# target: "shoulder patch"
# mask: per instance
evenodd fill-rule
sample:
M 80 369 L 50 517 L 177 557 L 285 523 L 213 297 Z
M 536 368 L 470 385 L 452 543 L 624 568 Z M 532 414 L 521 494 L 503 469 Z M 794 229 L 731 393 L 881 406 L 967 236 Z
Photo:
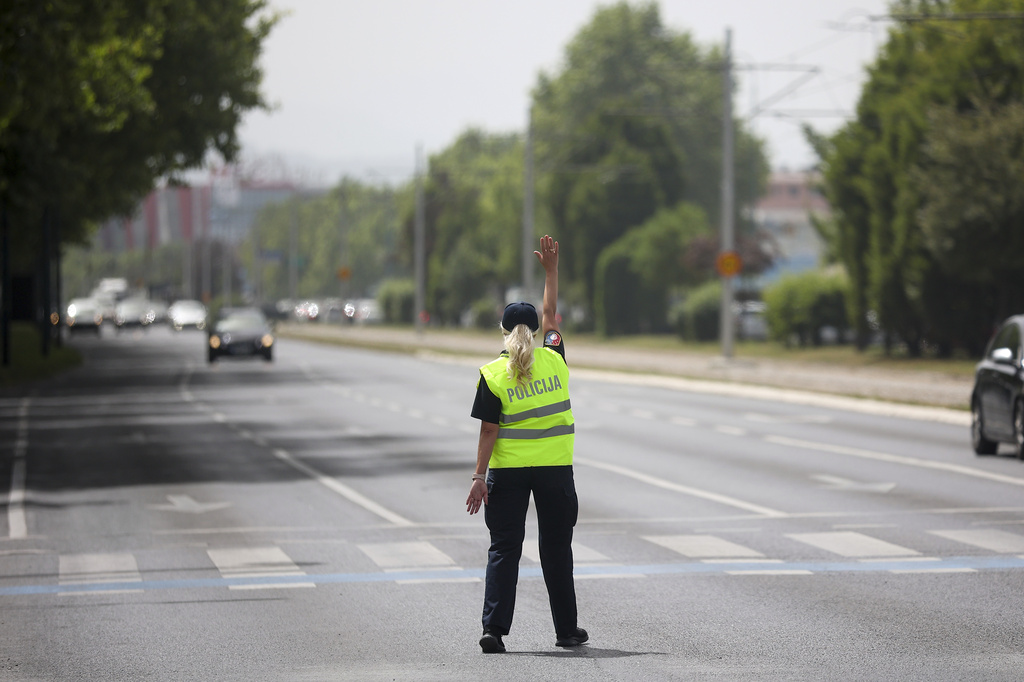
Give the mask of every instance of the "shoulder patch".
M 556 346 L 560 345 L 562 340 L 560 335 L 557 331 L 551 330 L 546 333 L 544 340 L 544 345 L 551 346 Z

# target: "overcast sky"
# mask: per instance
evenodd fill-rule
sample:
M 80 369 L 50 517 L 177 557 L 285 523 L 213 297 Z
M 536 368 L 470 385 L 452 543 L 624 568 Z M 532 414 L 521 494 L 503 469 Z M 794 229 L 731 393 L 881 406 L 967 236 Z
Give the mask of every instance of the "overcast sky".
M 270 113 L 249 113 L 240 130 L 245 160 L 320 184 L 334 184 L 343 173 L 365 180 L 401 181 L 411 176 L 418 143 L 427 155 L 443 150 L 471 125 L 492 132 L 523 131 L 530 92 L 540 72 L 558 73 L 567 43 L 606 1 L 580 0 L 270 0 L 273 7 L 287 12 L 267 41 L 262 61 L 265 93 L 276 108 Z M 887 0 L 664 0 L 660 1 L 662 22 L 672 30 L 689 32 L 700 45 L 721 44 L 729 27 L 739 83 L 734 108 L 767 142 L 773 168 L 800 169 L 814 161 L 800 131 L 801 121 L 827 133 L 837 128 L 854 109 L 866 68 L 885 39 L 888 22 L 870 20 L 886 13 Z M 767 70 L 767 64 L 820 68 L 812 79 L 756 117 L 749 119 L 757 104 L 788 88 L 801 76 L 798 70 Z M 790 118 L 792 112 L 813 112 L 813 116 Z

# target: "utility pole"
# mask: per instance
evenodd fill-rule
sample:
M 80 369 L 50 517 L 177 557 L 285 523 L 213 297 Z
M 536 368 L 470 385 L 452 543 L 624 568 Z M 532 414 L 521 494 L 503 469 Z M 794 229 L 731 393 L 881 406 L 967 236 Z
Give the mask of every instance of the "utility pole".
M 10 268 L 10 242 L 8 222 L 8 212 L 6 200 L 0 195 L 0 347 L 0 366 L 8 368 L 11 364 L 11 352 L 10 348 L 11 334 L 11 307 L 13 300 L 11 289 L 12 278 Z
M 418 145 L 416 150 L 415 169 L 415 194 L 416 200 L 414 226 L 414 273 L 415 285 L 414 318 L 415 328 L 418 334 L 422 334 L 424 325 L 425 309 L 425 210 L 424 187 L 422 160 L 422 146 Z
M 201 217 L 200 221 L 202 226 L 201 257 L 201 299 L 204 304 L 209 304 L 212 297 L 212 261 L 209 224 L 209 208 L 212 197 L 212 185 L 201 189 L 201 193 L 197 199 L 206 210 L 195 209 Z
M 522 228 L 523 249 L 522 256 L 522 296 L 524 300 L 529 300 L 532 295 L 533 285 L 533 262 L 534 228 L 534 199 L 532 105 L 528 110 L 528 118 L 524 148 L 524 182 Z
M 294 306 L 297 294 L 297 231 L 297 204 L 298 202 L 297 195 L 293 194 L 291 201 L 289 227 L 289 243 L 288 272 L 289 298 Z
M 346 223 L 345 219 L 346 207 L 346 193 L 344 183 L 341 183 L 339 189 L 339 207 L 338 230 L 338 246 L 339 244 L 337 278 L 339 282 L 339 298 L 344 298 L 346 291 L 347 283 L 345 273 L 347 273 L 346 266 Z
M 727 255 L 734 257 L 734 171 L 734 126 L 732 110 L 733 87 L 731 45 L 731 29 L 726 28 L 723 58 L 723 125 L 722 148 L 721 231 L 720 264 Z M 733 301 L 733 281 L 735 273 L 729 274 L 720 265 L 722 289 L 720 312 L 720 339 L 723 358 L 729 359 L 733 357 L 734 334 L 734 322 L 732 313 Z

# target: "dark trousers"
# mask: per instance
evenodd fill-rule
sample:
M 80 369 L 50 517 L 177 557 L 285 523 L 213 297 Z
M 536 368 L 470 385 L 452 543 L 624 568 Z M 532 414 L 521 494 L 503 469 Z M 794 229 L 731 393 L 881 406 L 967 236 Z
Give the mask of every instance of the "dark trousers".
M 485 520 L 491 539 L 486 570 L 484 603 L 482 621 L 484 629 L 500 635 L 508 634 L 512 623 L 526 518 L 531 492 L 537 509 L 540 558 L 557 638 L 574 634 L 577 624 L 577 611 L 573 577 L 572 536 L 578 513 L 578 503 L 571 466 L 536 467 L 491 469 L 488 474 L 488 503 L 485 507 Z

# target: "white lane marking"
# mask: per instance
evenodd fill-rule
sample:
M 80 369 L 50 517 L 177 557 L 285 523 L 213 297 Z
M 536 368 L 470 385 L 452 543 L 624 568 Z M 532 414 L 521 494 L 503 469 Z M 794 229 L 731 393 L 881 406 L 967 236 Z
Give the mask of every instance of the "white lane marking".
M 655 416 L 653 412 L 647 410 L 639 409 L 632 409 L 629 413 L 630 416 L 641 419 L 649 420 L 654 419 Z
M 896 487 L 896 483 L 886 482 L 871 483 L 867 482 L 860 482 L 836 476 L 825 474 L 812 474 L 811 478 L 819 481 L 824 489 L 853 492 L 864 492 L 885 493 L 889 492 Z
M 147 505 L 152 509 L 156 510 L 199 514 L 226 508 L 231 506 L 231 502 L 200 503 L 190 496 L 186 495 L 167 495 L 168 504 L 152 505 Z
M 85 553 L 81 554 L 62 554 L 59 558 L 59 585 L 101 584 L 106 583 L 133 583 L 142 581 L 135 558 L 131 553 Z M 117 593 L 137 593 L 143 590 L 120 589 L 98 592 L 102 594 Z M 97 591 L 69 591 L 68 594 L 97 594 Z
M 27 537 L 27 522 L 24 507 L 26 470 L 24 455 L 16 458 L 13 464 L 11 478 L 11 487 L 8 499 L 8 526 L 10 539 L 23 539 Z
M 669 536 L 643 536 L 644 539 L 690 558 L 753 558 L 764 557 L 762 553 L 752 549 L 724 539 L 709 535 L 673 535 Z
M 693 419 L 679 416 L 673 416 L 670 420 L 671 423 L 676 425 L 692 427 L 697 425 L 697 421 Z
M 708 500 L 754 513 L 765 517 L 783 517 L 788 515 L 784 512 L 758 505 L 724 495 L 675 483 L 620 466 L 601 462 L 587 458 L 574 457 L 575 463 L 600 469 L 628 477 L 653 486 Z
M 772 571 L 769 567 L 761 570 L 729 570 L 725 571 L 728 576 L 813 576 L 814 572 L 803 568 L 781 568 Z
M 927 531 L 931 534 L 958 542 L 986 549 L 996 553 L 1013 554 L 1024 552 L 1024 536 L 995 529 L 978 529 L 976 530 L 939 530 Z
M 948 568 L 918 569 L 894 569 L 889 571 L 890 573 L 897 574 L 917 574 L 940 573 L 976 573 L 978 570 L 967 567 L 950 567 Z
M 920 552 L 859 533 L 850 531 L 786 534 L 786 536 L 799 542 L 813 546 L 844 557 L 895 557 L 918 556 Z
M 358 548 L 362 551 L 380 567 L 387 571 L 418 569 L 452 568 L 456 565 L 453 559 L 429 542 L 414 541 L 406 542 L 359 544 Z
M 18 419 L 14 447 L 10 489 L 7 498 L 8 536 L 11 539 L 23 539 L 27 537 L 27 522 L 24 505 L 25 499 L 26 473 L 26 457 L 28 445 L 28 413 L 30 398 L 23 398 L 17 410 Z
M 738 436 L 743 436 L 747 433 L 746 429 L 729 425 L 715 425 L 714 430 L 725 435 Z
M 942 471 L 985 479 L 1024 487 L 1024 478 L 1013 477 L 961 465 L 890 454 L 839 445 L 808 441 L 786 437 L 769 435 L 764 437 L 765 441 L 779 445 L 801 448 L 898 464 Z
M 598 551 L 574 541 L 572 545 L 573 559 L 575 564 L 594 563 L 598 563 L 610 561 L 610 558 Z M 535 563 L 540 563 L 540 553 L 537 537 L 527 537 L 524 542 L 522 555 L 526 558 Z
M 649 577 L 645 574 L 639 573 L 606 573 L 602 574 L 590 574 L 574 575 L 574 581 L 601 579 L 618 579 L 623 578 L 628 579 L 645 578 Z
M 397 526 L 407 527 L 414 525 L 411 521 L 387 509 L 333 478 L 327 476 L 292 457 L 288 452 L 281 449 L 274 449 L 273 453 L 279 459 L 306 474 L 329 489 L 339 494 L 357 505 Z
M 833 417 L 826 415 L 795 415 L 791 416 L 781 415 L 769 415 L 757 413 L 747 413 L 742 416 L 748 421 L 767 424 L 823 424 L 833 422 Z
M 629 385 L 653 386 L 688 392 L 740 397 L 841 410 L 890 417 L 903 418 L 937 422 L 967 427 L 970 423 L 970 413 L 966 410 L 906 405 L 861 398 L 857 398 L 762 386 L 718 382 L 707 380 L 694 380 L 661 375 L 645 375 L 576 368 L 573 373 L 577 378 Z
M 280 547 L 248 547 L 246 548 L 219 548 L 206 550 L 208 555 L 224 578 L 255 578 L 285 576 L 285 577 L 306 575 Z M 306 587 L 315 587 L 315 583 L 311 582 L 295 581 L 297 582 L 261 584 L 230 585 L 228 589 L 268 589 Z

